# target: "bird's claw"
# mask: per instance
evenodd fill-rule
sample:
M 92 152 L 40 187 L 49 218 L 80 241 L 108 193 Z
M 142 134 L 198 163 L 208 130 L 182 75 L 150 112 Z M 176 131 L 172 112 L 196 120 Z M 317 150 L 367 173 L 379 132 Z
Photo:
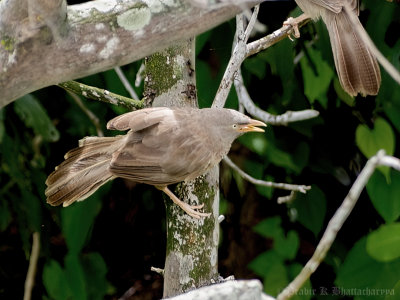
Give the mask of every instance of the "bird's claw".
M 291 26 L 292 28 L 292 30 L 288 33 L 288 37 L 291 41 L 295 41 L 294 40 L 292 37 L 292 36 L 295 38 L 299 38 L 300 36 L 299 28 L 298 24 L 299 24 L 298 20 L 295 18 L 289 17 L 285 22 L 284 20 L 283 25 L 286 26 Z
M 197 209 L 202 209 L 200 208 L 204 207 L 204 203 L 200 205 L 193 205 L 193 206 L 186 203 L 182 202 L 182 206 L 180 206 L 187 214 L 195 218 L 200 219 L 203 217 L 207 217 L 211 215 L 211 213 L 205 213 L 197 211 Z

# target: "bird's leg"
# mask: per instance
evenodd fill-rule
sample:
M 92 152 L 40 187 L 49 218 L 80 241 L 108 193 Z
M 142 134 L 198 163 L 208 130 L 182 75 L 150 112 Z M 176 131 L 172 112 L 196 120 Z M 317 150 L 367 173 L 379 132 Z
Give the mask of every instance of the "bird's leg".
M 168 195 L 173 202 L 180 207 L 189 215 L 195 218 L 199 219 L 202 217 L 207 217 L 211 215 L 210 213 L 204 213 L 196 211 L 196 209 L 201 209 L 204 205 L 204 204 L 192 206 L 180 200 L 174 193 L 169 190 L 167 186 L 163 187 L 155 186 L 159 189 Z
M 295 18 L 290 17 L 285 21 L 283 23 L 284 26 L 292 26 L 293 32 L 291 32 L 288 36 L 291 41 L 293 41 L 292 37 L 291 39 L 291 35 L 292 33 L 295 38 L 299 38 L 300 37 L 299 26 L 300 23 L 309 18 L 309 17 L 307 14 L 303 13 L 303 14 Z

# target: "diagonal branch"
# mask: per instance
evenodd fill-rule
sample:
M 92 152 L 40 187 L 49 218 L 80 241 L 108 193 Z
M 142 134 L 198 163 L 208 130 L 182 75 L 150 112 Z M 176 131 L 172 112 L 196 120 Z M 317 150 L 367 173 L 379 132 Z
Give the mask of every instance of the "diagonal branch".
M 217 108 L 224 107 L 226 100 L 234 80 L 234 77 L 243 62 L 246 58 L 270 47 L 290 35 L 293 29 L 291 25 L 285 25 L 267 36 L 248 44 L 246 44 L 249 35 L 253 29 L 258 12 L 258 9 L 255 9 L 244 34 L 242 33 L 243 29 L 243 18 L 239 17 L 237 19 L 237 33 L 235 37 L 234 45 L 235 45 L 233 53 L 230 59 L 213 102 L 212 106 Z M 305 25 L 310 20 L 307 19 L 297 25 L 300 27 Z
M 49 18 L 44 18 L 45 22 L 37 23 L 37 27 L 33 31 L 28 21 L 20 21 L 29 18 L 27 10 L 22 0 L 0 1 L 0 37 L 2 41 L 0 45 L 0 107 L 4 106 L 22 95 L 47 86 L 83 77 L 135 61 L 162 49 L 176 42 L 199 34 L 235 16 L 241 10 L 238 5 L 226 2 L 208 7 L 195 7 L 186 1 L 163 1 L 117 0 L 98 0 L 67 6 L 67 18 L 61 18 L 61 24 L 54 21 L 53 15 L 59 15 L 63 6 L 49 14 Z M 247 8 L 263 1 L 256 0 L 246 3 Z
M 136 100 L 132 99 L 110 92 L 107 90 L 91 86 L 86 85 L 75 81 L 67 81 L 57 85 L 69 92 L 79 95 L 81 95 L 89 99 L 95 100 L 125 107 L 132 110 L 140 109 L 144 107 L 144 100 Z
M 386 156 L 384 150 L 380 150 L 376 155 L 370 158 L 352 186 L 343 202 L 329 222 L 327 227 L 312 257 L 297 276 L 277 297 L 278 300 L 288 299 L 296 293 L 304 283 L 315 271 L 323 260 L 334 241 L 338 232 L 341 228 L 354 207 L 362 191 L 376 168 L 382 165 L 392 167 L 399 171 L 400 171 L 400 159 L 390 156 Z

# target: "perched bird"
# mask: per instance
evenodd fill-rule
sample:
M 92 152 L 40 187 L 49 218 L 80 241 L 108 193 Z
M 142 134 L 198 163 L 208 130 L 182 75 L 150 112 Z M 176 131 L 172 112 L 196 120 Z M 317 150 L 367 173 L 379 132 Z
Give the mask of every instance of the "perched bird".
M 346 92 L 351 96 L 355 96 L 359 93 L 364 96 L 369 95 L 376 95 L 379 91 L 381 80 L 380 68 L 375 57 L 370 51 L 350 21 L 349 12 L 359 16 L 359 4 L 358 0 L 295 0 L 306 16 L 299 18 L 288 20 L 285 24 L 294 25 L 306 17 L 316 20 L 321 17 L 328 29 L 332 49 L 336 68 L 341 85 Z M 352 11 L 347 11 L 344 6 L 348 4 Z M 364 30 L 360 22 L 358 21 L 359 27 Z
M 126 135 L 120 135 L 113 137 L 87 137 L 79 141 L 79 147 L 69 151 L 65 156 L 65 161 L 58 166 L 49 176 L 46 181 L 47 188 L 45 192 L 48 204 L 68 206 L 76 201 L 82 201 L 91 195 L 101 186 L 114 178 L 119 177 L 154 186 L 164 192 L 187 213 L 196 218 L 205 217 L 211 214 L 196 211 L 204 206 L 191 206 L 180 200 L 169 190 L 167 186 L 178 182 L 191 180 L 205 173 L 220 162 L 223 157 L 229 152 L 232 142 L 243 133 L 250 132 L 264 132 L 256 126 L 267 126 L 263 122 L 252 119 L 234 110 L 209 108 L 204 109 L 155 107 L 143 109 L 127 113 L 117 117 L 108 122 L 107 128 L 113 130 L 128 131 Z

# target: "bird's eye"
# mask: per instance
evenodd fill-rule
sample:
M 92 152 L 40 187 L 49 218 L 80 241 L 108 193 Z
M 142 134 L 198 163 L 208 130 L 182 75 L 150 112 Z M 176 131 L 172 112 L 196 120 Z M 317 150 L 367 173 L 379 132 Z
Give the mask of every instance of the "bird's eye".
M 238 126 L 237 124 L 233 124 L 232 126 L 235 130 Z

